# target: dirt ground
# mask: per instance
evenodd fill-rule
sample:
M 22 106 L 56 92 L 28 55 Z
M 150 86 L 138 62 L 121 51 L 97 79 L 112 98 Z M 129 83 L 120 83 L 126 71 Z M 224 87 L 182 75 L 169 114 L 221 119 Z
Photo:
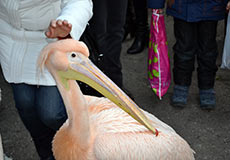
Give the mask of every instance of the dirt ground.
M 216 86 L 217 106 L 215 110 L 210 112 L 203 111 L 199 108 L 199 104 L 196 72 L 194 72 L 192 85 L 190 88 L 188 103 L 187 107 L 181 110 L 176 109 L 170 106 L 170 98 L 172 94 L 172 83 L 166 95 L 160 100 L 156 97 L 150 87 L 147 77 L 147 58 L 148 52 L 146 48 L 141 54 L 131 55 L 126 54 L 126 50 L 131 44 L 133 40 L 127 39 L 123 44 L 122 56 L 121 57 L 123 66 L 124 80 L 125 86 L 131 91 L 135 98 L 136 103 L 142 108 L 150 112 L 166 123 L 173 127 L 191 146 L 195 151 L 196 160 L 230 160 L 230 104 L 230 71 L 221 69 L 218 70 L 216 80 Z M 11 87 L 4 80 L 0 72 L 0 87 L 2 90 L 2 100 L 0 108 L 0 132 L 2 136 L 4 150 L 6 154 L 16 160 L 38 160 L 38 157 L 32 142 L 30 136 L 23 125 L 14 106 Z M 173 34 L 173 25 L 171 17 L 166 17 L 166 24 L 169 48 L 169 52 L 171 56 L 171 65 L 172 63 L 172 46 L 175 41 Z M 218 27 L 218 32 L 217 39 L 219 47 L 219 51 L 222 52 L 224 36 L 224 24 L 221 20 Z M 217 63 L 221 64 L 221 54 L 220 54 Z

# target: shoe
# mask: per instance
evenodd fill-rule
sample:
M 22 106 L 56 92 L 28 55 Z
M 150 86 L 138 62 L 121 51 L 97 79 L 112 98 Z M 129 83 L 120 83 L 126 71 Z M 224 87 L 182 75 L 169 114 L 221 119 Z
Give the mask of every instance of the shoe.
M 215 92 L 213 88 L 211 89 L 205 89 L 207 90 L 200 89 L 199 93 L 200 97 L 200 108 L 204 110 L 213 110 L 216 106 L 216 101 Z
M 174 87 L 173 94 L 171 101 L 171 105 L 174 107 L 183 108 L 186 106 L 187 102 L 187 100 L 189 88 L 188 86 L 175 85 Z
M 138 35 L 137 36 L 136 34 L 135 39 L 133 43 L 129 49 L 127 50 L 127 54 L 137 54 L 142 52 L 145 48 L 146 46 L 147 48 L 148 40 L 148 35 L 147 37 L 146 33 Z

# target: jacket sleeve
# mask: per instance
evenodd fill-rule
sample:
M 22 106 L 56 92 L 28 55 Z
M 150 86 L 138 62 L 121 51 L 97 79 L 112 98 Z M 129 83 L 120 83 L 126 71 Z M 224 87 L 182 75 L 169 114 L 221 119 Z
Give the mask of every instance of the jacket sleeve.
M 160 9 L 164 8 L 165 0 L 148 0 L 148 8 L 156 9 Z
M 62 0 L 61 8 L 62 8 L 60 15 L 57 18 L 57 20 L 66 20 L 70 23 L 72 24 L 72 29 L 70 34 L 73 39 L 78 40 L 80 39 L 80 37 L 84 31 L 88 22 L 92 16 L 93 14 L 93 10 L 92 12 L 93 6 L 92 0 Z

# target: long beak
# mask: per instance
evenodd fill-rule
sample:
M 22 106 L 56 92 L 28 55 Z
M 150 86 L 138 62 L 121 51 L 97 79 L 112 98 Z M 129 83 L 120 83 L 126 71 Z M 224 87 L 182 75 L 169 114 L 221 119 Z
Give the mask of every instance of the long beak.
M 82 55 L 78 54 L 79 61 L 70 63 L 68 71 L 64 72 L 63 71 L 59 71 L 60 78 L 61 76 L 64 84 L 65 83 L 67 88 L 68 88 L 68 84 L 67 82 L 66 84 L 64 79 L 69 79 L 78 80 L 83 82 L 89 85 L 93 88 L 95 89 L 113 102 L 126 112 L 136 120 L 140 123 L 146 127 L 151 131 L 157 136 L 158 134 L 158 130 L 153 127 L 150 121 L 144 114 L 133 100 L 126 95 L 117 85 L 113 82 L 102 72 L 87 58 Z

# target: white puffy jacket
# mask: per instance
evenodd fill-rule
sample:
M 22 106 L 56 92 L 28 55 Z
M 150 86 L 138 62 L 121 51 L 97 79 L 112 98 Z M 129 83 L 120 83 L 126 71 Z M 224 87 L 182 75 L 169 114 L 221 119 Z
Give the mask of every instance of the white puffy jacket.
M 57 19 L 66 20 L 72 24 L 72 29 L 71 33 L 72 38 L 79 40 L 89 20 L 92 16 L 92 0 L 0 0 L 0 61 L 5 79 L 10 83 L 22 83 L 51 86 L 56 84 L 50 73 L 46 69 L 42 77 L 37 78 L 37 58 L 42 48 L 51 41 L 54 40 L 46 38 L 45 33 L 52 19 Z

